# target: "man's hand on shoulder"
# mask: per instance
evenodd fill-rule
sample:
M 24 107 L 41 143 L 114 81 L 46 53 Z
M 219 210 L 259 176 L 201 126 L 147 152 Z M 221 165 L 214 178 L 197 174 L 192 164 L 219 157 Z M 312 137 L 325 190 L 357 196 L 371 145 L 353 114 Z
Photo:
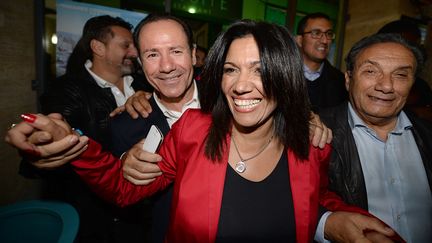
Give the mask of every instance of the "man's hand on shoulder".
M 332 132 L 332 130 L 330 129 L 323 123 L 318 115 L 312 112 L 311 113 L 309 124 L 309 137 L 313 146 L 321 148 L 324 148 L 325 145 L 331 143 L 333 137 Z
M 139 115 L 140 115 L 145 118 L 149 116 L 149 114 L 152 112 L 152 108 L 148 100 L 151 98 L 152 94 L 144 91 L 138 91 L 130 97 L 128 99 L 125 104 L 126 105 L 120 106 L 115 109 L 110 113 L 110 117 L 113 117 L 121 113 L 126 110 L 130 115 L 131 117 L 135 119 L 139 117 Z

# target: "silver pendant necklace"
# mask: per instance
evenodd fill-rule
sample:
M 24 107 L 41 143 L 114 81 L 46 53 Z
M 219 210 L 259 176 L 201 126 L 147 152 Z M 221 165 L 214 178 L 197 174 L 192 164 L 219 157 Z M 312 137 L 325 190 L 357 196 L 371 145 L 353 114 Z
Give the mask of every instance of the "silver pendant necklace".
M 273 138 L 273 134 L 269 139 L 267 143 L 254 155 L 246 159 L 243 159 L 239 151 L 236 143 L 234 137 L 231 137 L 236 151 L 240 159 L 240 161 L 235 164 L 235 169 L 238 173 L 242 173 L 246 170 L 246 166 L 247 167 L 245 162 L 250 160 L 256 157 L 262 153 L 269 145 Z

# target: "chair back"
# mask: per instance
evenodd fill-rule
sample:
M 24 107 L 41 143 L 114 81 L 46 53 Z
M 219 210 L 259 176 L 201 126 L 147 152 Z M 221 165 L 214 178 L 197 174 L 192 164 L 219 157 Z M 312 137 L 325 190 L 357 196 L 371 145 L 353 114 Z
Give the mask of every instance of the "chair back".
M 70 243 L 74 241 L 79 227 L 79 217 L 77 211 L 71 205 L 62 202 L 35 200 L 19 202 L 13 204 L 0 207 L 0 242 L 9 243 L 39 242 L 48 243 L 54 242 L 59 243 Z

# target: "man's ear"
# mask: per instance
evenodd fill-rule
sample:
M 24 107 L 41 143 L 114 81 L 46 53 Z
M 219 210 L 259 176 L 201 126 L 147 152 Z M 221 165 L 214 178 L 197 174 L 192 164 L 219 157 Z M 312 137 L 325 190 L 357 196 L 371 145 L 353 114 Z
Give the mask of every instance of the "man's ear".
M 192 49 L 192 54 L 191 52 L 192 58 L 192 65 L 195 66 L 196 62 L 196 48 L 195 45 Z
M 98 40 L 94 39 L 93 38 L 90 42 L 90 46 L 93 53 L 98 56 L 103 56 L 105 52 L 105 44 L 102 42 Z
M 296 35 L 295 38 L 296 42 L 299 47 L 302 47 L 302 42 L 303 36 L 301 35 Z
M 350 81 L 352 73 L 353 72 L 347 71 L 345 73 L 345 87 L 348 92 L 349 92 Z

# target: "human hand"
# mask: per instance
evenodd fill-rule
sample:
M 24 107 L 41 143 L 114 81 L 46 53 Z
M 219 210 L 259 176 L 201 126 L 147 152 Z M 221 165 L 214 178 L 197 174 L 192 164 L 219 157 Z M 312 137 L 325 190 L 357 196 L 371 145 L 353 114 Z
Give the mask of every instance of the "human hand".
M 309 137 L 313 146 L 317 147 L 324 148 L 325 144 L 330 144 L 333 138 L 332 131 L 332 130 L 327 127 L 320 119 L 320 117 L 316 114 L 312 112 L 311 111 L 311 115 L 309 123 Z
M 393 242 L 390 237 L 394 236 L 395 232 L 380 221 L 378 219 L 364 215 L 356 213 L 338 211 L 330 214 L 325 223 L 324 232 L 326 239 L 335 242 L 353 242 L 360 243 L 383 242 Z
M 87 149 L 88 145 L 88 137 L 82 136 L 75 140 L 75 137 L 70 138 L 68 136 L 60 140 L 44 145 L 39 145 L 39 150 L 43 151 L 39 157 L 33 157 L 26 159 L 32 164 L 36 167 L 40 169 L 53 169 L 61 166 L 75 159 Z M 27 155 L 22 155 L 25 157 Z
M 138 118 L 138 117 L 140 113 L 142 117 L 146 118 L 152 111 L 151 105 L 150 104 L 148 100 L 152 95 L 152 93 L 150 93 L 142 91 L 137 91 L 135 94 L 130 97 L 129 97 L 124 106 L 120 106 L 115 109 L 110 113 L 110 117 L 114 117 L 116 115 L 121 113 L 126 110 L 130 115 L 134 119 Z
M 157 177 L 161 175 L 162 173 L 157 163 L 163 159 L 160 155 L 148 152 L 142 149 L 143 143 L 144 140 L 132 147 L 122 158 L 123 166 L 122 165 L 123 174 L 124 178 L 136 185 L 147 185 L 154 181 Z
M 71 133 L 71 129 L 66 123 L 65 127 L 64 125 L 57 124 L 57 122 L 62 120 L 62 115 L 54 113 L 48 116 L 31 114 L 25 114 L 21 115 L 23 122 L 16 125 L 7 132 L 5 139 L 6 142 L 15 147 L 21 150 L 32 150 L 36 148 L 33 144 L 38 144 L 48 142 L 51 140 L 58 140 L 66 136 Z M 44 132 L 38 132 L 38 130 L 42 130 Z M 28 141 L 30 136 L 32 141 Z
M 68 124 L 62 120 L 62 116 L 59 114 L 51 114 L 47 116 L 31 114 L 22 115 L 24 121 L 18 124 L 8 131 L 5 138 L 5 141 L 19 150 L 21 155 L 38 168 L 55 168 L 73 159 L 85 150 L 88 138 L 84 136 L 80 136 L 74 133 Z
M 366 231 L 364 233 L 366 237 L 370 242 L 383 243 L 393 243 L 394 241 L 390 238 L 382 234 L 375 231 Z

